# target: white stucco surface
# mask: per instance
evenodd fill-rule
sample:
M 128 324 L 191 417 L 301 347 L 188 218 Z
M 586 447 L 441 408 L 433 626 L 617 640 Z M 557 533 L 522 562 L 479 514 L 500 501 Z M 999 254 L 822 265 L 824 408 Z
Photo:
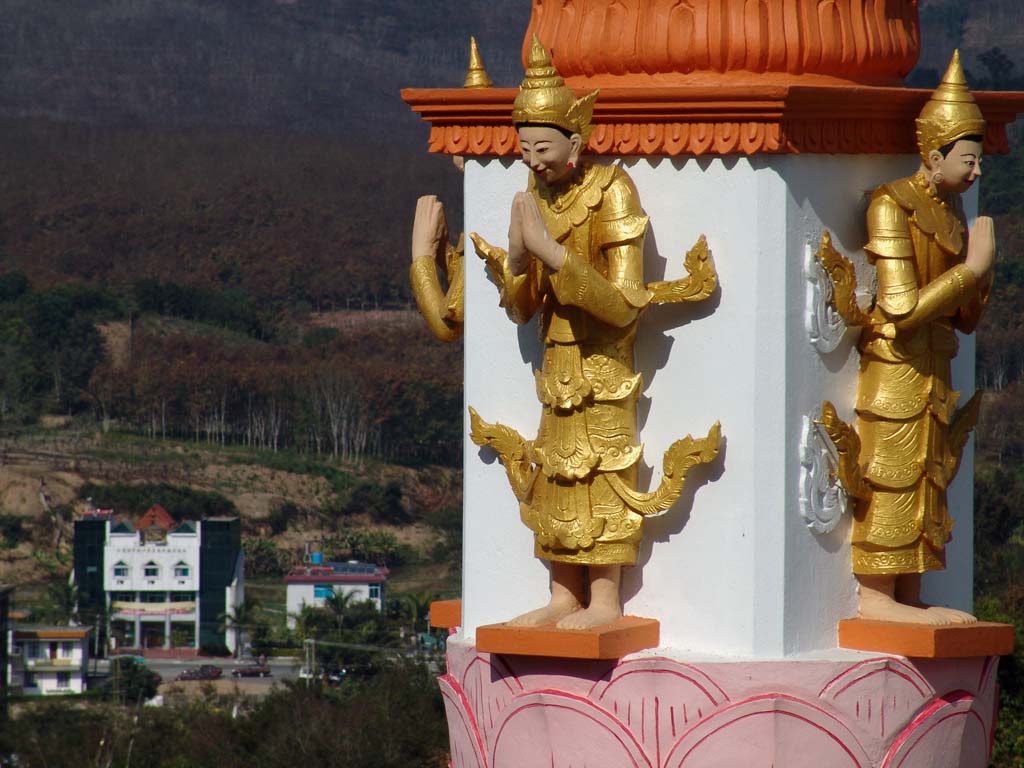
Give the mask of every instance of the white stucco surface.
M 10 641 L 9 651 L 13 651 L 12 662 L 7 671 L 8 684 L 22 688 L 23 692 L 30 695 L 59 695 L 85 692 L 84 674 L 88 658 L 87 639 L 70 639 L 59 632 L 54 635 L 35 638 L 16 638 Z M 28 678 L 33 684 L 25 685 Z M 66 677 L 62 684 L 60 676 Z
M 166 537 L 166 541 L 142 543 L 137 532 L 127 534 L 110 532 L 110 523 L 107 522 L 108 533 L 104 549 L 104 589 L 108 591 L 197 591 L 199 583 L 200 534 L 171 532 Z M 144 568 L 149 563 L 153 563 L 158 569 L 156 577 L 146 577 Z M 115 575 L 114 569 L 121 562 L 127 567 L 127 574 L 123 577 Z M 181 564 L 188 570 L 186 575 L 176 576 L 174 568 Z
M 304 607 L 323 608 L 326 601 L 324 597 L 315 597 L 315 583 L 287 583 L 286 588 L 287 627 L 293 630 L 297 624 L 297 617 Z M 324 582 L 324 586 L 330 586 L 335 594 L 351 594 L 353 603 L 371 601 L 378 611 L 382 611 L 382 603 L 383 585 L 379 585 L 378 597 L 370 598 L 370 583 L 330 583 Z
M 809 344 L 804 325 L 805 283 L 802 264 L 807 243 L 817 247 L 823 228 L 831 231 L 836 248 L 864 264 L 866 194 L 878 184 L 913 172 L 917 160 L 908 156 L 788 155 L 756 158 L 620 159 L 636 184 L 650 221 L 645 252 L 646 281 L 682 277 L 684 253 L 705 233 L 720 275 L 720 291 L 703 304 L 651 307 L 642 318 L 635 354 L 646 387 L 638 409 L 641 440 L 645 445 L 642 491 L 659 482 L 664 449 L 684 434 L 703 435 L 718 418 L 725 442 L 718 462 L 692 471 L 682 499 L 662 517 L 647 520 L 638 567 L 625 569 L 623 592 L 626 612 L 660 619 L 662 646 L 679 652 L 763 658 L 834 648 L 837 619 L 855 613 L 856 585 L 850 570 L 850 516 L 824 537 L 809 531 L 797 508 L 802 416 L 820 413 L 822 399 L 832 399 L 845 419 L 852 420 L 859 358 L 850 335 L 834 352 L 822 356 Z M 481 451 L 466 438 L 462 634 L 471 638 L 479 625 L 502 621 L 545 602 L 548 592 L 547 567 L 533 557 L 532 533 L 523 525 L 503 470 L 490 450 Z M 497 292 L 467 239 L 465 359 L 465 399 L 485 420 L 503 422 L 532 439 L 540 421 L 533 376 L 541 348 L 535 322 L 518 329 L 497 305 Z M 466 161 L 466 232 L 478 232 L 494 245 L 507 245 L 508 213 L 513 194 L 527 185 L 523 164 L 487 159 Z M 958 525 L 946 573 L 926 577 L 927 595 L 938 603 L 970 607 L 972 455 L 968 452 L 949 501 Z M 955 375 L 967 398 L 972 390 L 973 343 L 963 343 Z

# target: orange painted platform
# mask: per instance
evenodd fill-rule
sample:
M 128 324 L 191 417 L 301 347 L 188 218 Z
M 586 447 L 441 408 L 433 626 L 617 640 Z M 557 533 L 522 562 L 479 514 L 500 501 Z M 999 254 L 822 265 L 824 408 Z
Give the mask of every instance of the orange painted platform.
M 958 658 L 1006 655 L 1013 652 L 1014 644 L 1014 629 L 1013 625 L 985 622 L 939 626 L 879 621 L 855 618 L 840 621 L 838 626 L 839 646 L 848 649 L 883 652 L 918 658 Z
M 657 620 L 631 616 L 626 616 L 609 625 L 585 630 L 572 630 L 558 629 L 552 624 L 536 627 L 525 627 L 496 624 L 479 627 L 476 633 L 476 650 L 491 653 L 562 658 L 597 659 L 617 659 L 634 652 L 658 646 L 660 639 L 660 625 Z
M 440 628 L 453 628 L 461 626 L 461 599 L 433 601 L 430 605 L 429 617 L 431 627 Z

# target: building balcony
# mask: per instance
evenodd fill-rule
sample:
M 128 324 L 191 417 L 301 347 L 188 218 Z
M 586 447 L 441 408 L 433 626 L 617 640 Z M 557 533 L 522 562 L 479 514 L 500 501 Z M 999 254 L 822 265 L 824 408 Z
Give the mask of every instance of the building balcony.
M 82 664 L 82 658 L 48 658 L 24 659 L 23 666 L 25 670 L 36 672 L 61 672 L 74 670 L 80 668 Z
M 183 616 L 194 615 L 196 608 L 196 601 L 158 602 L 112 601 L 110 608 L 112 618 L 159 616 Z

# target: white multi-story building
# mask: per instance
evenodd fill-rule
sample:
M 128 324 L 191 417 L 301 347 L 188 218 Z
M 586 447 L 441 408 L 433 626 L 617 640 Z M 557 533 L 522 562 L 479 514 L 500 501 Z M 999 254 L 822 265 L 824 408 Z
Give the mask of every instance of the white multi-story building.
M 112 646 L 143 649 L 197 648 L 204 645 L 223 644 L 234 651 L 238 634 L 228 618 L 244 600 L 244 557 L 240 545 L 240 531 L 237 517 L 178 522 L 158 504 L 133 523 L 114 520 L 112 513 L 94 512 L 75 522 L 75 579 L 79 593 L 79 610 L 88 609 L 106 614 Z
M 287 622 L 289 629 L 294 629 L 297 623 L 295 617 L 306 607 L 323 608 L 326 600 L 335 594 L 351 594 L 353 602 L 371 601 L 379 611 L 383 609 L 384 587 L 389 572 L 385 567 L 353 561 L 345 562 L 321 562 L 318 555 L 314 553 L 312 565 L 293 569 L 285 578 L 286 588 Z
M 90 628 L 86 627 L 50 626 L 19 626 L 12 631 L 10 654 L 11 659 L 10 676 L 11 686 L 31 695 L 58 695 L 84 692 Z

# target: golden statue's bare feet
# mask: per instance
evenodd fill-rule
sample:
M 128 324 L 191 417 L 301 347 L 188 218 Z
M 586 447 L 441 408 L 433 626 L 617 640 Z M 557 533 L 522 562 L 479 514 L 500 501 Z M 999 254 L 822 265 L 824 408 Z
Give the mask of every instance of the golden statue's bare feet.
M 591 604 L 588 608 L 577 611 L 562 618 L 556 625 L 558 629 L 588 629 L 603 626 L 612 623 L 621 617 L 622 613 L 617 604 L 613 606 Z
M 978 619 L 974 616 L 966 612 L 951 608 L 938 606 L 929 606 L 927 610 L 948 620 L 948 623 L 955 624 L 968 624 L 977 623 Z
M 951 619 L 924 607 L 917 607 L 900 603 L 889 597 L 875 593 L 865 594 L 862 589 L 858 615 L 860 618 L 885 621 L 934 625 L 946 625 L 953 623 Z
M 557 599 L 553 598 L 547 606 L 524 613 L 510 620 L 507 624 L 513 626 L 539 626 L 556 622 L 567 616 L 580 611 L 581 605 L 577 600 Z

